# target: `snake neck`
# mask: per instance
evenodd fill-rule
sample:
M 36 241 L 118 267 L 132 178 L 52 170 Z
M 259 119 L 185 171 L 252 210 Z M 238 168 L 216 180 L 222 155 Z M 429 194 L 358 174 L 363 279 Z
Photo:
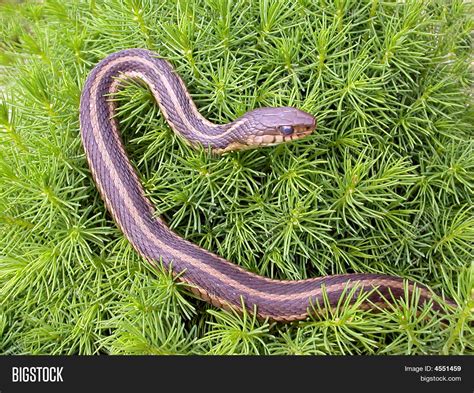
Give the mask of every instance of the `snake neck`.
M 217 151 L 224 149 L 234 140 L 244 124 L 238 120 L 228 124 L 214 124 L 201 115 L 188 92 L 184 82 L 176 73 L 171 65 L 165 60 L 157 57 L 150 51 L 139 49 L 131 49 L 115 53 L 99 63 L 91 73 L 89 80 L 100 80 L 95 90 L 90 92 L 98 103 L 102 110 L 107 112 L 110 118 L 114 117 L 115 103 L 109 98 L 121 88 L 125 79 L 132 79 L 141 81 L 149 88 L 160 108 L 162 114 L 174 132 L 183 137 L 185 141 L 193 145 L 203 145 Z

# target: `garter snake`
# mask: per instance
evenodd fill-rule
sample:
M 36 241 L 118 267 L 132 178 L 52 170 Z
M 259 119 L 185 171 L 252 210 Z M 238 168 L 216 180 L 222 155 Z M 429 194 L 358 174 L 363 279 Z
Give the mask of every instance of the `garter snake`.
M 312 133 L 317 125 L 312 115 L 291 107 L 254 109 L 229 124 L 220 125 L 210 122 L 199 113 L 182 80 L 175 72 L 169 62 L 144 49 L 128 49 L 110 55 L 98 63 L 89 74 L 83 88 L 80 104 L 80 121 L 81 137 L 91 172 L 102 198 L 115 221 L 137 252 L 152 264 L 160 262 L 172 269 L 179 279 L 188 284 L 192 292 L 200 298 L 218 307 L 240 311 L 244 308 L 262 318 L 267 318 L 277 321 L 289 321 L 305 319 L 314 309 L 314 304 L 325 302 L 334 307 L 345 293 L 356 286 L 369 294 L 362 305 L 368 308 L 387 303 L 387 299 L 401 298 L 406 288 L 413 292 L 415 283 L 395 276 L 380 274 L 342 274 L 299 280 L 275 280 L 252 273 L 182 238 L 169 229 L 163 220 L 155 217 L 154 210 L 126 153 L 118 128 L 118 123 L 114 116 L 116 104 L 107 97 L 119 90 L 122 79 L 137 79 L 143 81 L 150 89 L 170 127 L 193 145 L 200 144 L 217 152 L 271 145 L 301 138 Z M 433 308 L 441 309 L 442 305 L 433 299 L 431 291 L 421 284 L 416 284 L 422 302 L 432 299 Z

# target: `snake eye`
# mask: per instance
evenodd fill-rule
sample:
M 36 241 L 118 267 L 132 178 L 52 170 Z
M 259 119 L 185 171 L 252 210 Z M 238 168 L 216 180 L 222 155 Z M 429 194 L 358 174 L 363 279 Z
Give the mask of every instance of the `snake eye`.
M 286 136 L 291 135 L 294 131 L 294 130 L 293 126 L 287 125 L 282 125 L 284 126 L 279 126 L 278 128 L 281 133 Z

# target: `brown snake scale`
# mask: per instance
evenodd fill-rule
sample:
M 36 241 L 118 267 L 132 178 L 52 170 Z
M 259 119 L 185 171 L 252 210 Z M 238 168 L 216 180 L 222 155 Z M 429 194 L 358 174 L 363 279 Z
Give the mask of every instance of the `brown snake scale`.
M 400 277 L 378 274 L 344 274 L 292 281 L 270 279 L 250 272 L 183 239 L 169 229 L 161 219 L 154 217 L 154 208 L 147 197 L 125 151 L 114 115 L 116 104 L 107 97 L 119 89 L 121 80 L 127 78 L 139 79 L 148 86 L 159 105 L 162 113 L 173 130 L 192 144 L 201 144 L 218 152 L 274 144 L 300 138 L 311 133 L 315 127 L 314 116 L 290 107 L 257 109 L 228 124 L 218 126 L 205 119 L 197 110 L 183 82 L 167 61 L 157 57 L 154 53 L 141 49 L 130 49 L 112 54 L 100 62 L 90 73 L 83 88 L 80 106 L 80 121 L 81 135 L 86 155 L 94 180 L 109 211 L 120 228 L 139 254 L 155 265 L 161 261 L 166 268 L 170 266 L 179 279 L 189 284 L 190 288 L 198 297 L 222 308 L 240 310 L 244 307 L 261 318 L 267 318 L 278 321 L 304 320 L 314 309 L 313 305 L 335 307 L 343 296 L 354 287 L 369 294 L 362 307 L 367 308 L 388 305 L 388 301 L 404 296 L 404 280 Z M 431 299 L 434 309 L 443 309 L 441 304 L 436 301 L 428 288 L 420 284 L 415 284 L 420 293 L 421 304 Z M 406 281 L 409 290 L 413 291 L 415 282 Z M 324 290 L 329 304 L 323 302 Z

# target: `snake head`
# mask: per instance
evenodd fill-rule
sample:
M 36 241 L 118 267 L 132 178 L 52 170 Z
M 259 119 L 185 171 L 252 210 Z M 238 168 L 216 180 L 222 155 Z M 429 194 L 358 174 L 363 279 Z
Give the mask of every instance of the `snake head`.
M 316 120 L 311 114 L 292 107 L 266 107 L 253 110 L 247 113 L 232 124 L 236 130 L 236 134 L 234 137 L 239 141 L 233 146 L 229 146 L 227 150 L 246 149 L 263 146 L 268 146 L 302 138 L 312 133 L 316 126 Z

